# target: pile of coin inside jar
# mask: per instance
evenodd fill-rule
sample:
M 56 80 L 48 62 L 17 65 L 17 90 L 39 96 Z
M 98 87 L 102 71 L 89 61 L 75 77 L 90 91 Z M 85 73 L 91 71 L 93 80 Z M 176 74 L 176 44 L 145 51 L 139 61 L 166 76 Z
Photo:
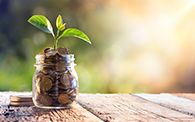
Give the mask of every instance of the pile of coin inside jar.
M 65 48 L 59 48 L 55 50 L 50 48 L 44 49 L 44 53 L 36 55 L 36 61 L 35 68 L 36 66 L 36 71 L 33 77 L 33 101 L 35 105 L 35 106 L 43 108 L 59 108 L 70 107 L 71 103 L 76 100 L 76 96 L 78 92 L 78 77 L 76 72 L 74 68 L 75 65 L 74 60 L 74 56 L 73 54 L 69 54 L 69 51 Z

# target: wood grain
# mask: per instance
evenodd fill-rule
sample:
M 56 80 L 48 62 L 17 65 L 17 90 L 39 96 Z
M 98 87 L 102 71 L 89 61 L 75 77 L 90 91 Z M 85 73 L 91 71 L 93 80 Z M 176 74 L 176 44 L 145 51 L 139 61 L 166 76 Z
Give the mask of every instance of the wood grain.
M 0 110 L 0 121 L 3 122 L 1 121 L 11 122 L 16 121 L 35 122 L 52 122 L 50 121 L 59 122 L 101 122 L 102 120 L 98 118 L 76 103 L 73 106 L 73 108 L 69 109 L 54 110 L 50 109 L 40 109 L 33 106 L 26 107 L 22 106 L 18 107 L 13 107 L 8 105 L 9 103 L 9 95 L 13 94 L 17 94 L 18 93 L 8 92 L 6 93 L 0 93 L 0 100 L 4 102 L 1 102 L 0 105 L 1 103 Z
M 179 97 L 182 97 L 195 101 L 195 94 L 191 93 L 175 93 L 177 94 L 172 94 Z
M 158 104 L 165 107 L 169 108 L 173 110 L 178 111 L 185 114 L 194 116 L 195 118 L 195 101 L 193 101 L 189 99 L 184 98 L 175 96 L 170 94 L 135 94 L 140 97 L 141 97 L 150 101 Z
M 66 122 L 99 122 L 103 121 L 110 122 L 116 122 L 123 121 L 121 122 L 137 121 L 141 121 L 146 122 L 150 121 L 159 122 L 184 122 L 195 122 L 195 101 L 193 100 L 194 94 L 189 95 L 183 94 L 173 94 L 175 95 L 167 94 L 137 94 L 133 95 L 127 94 L 79 94 L 77 101 L 71 109 L 51 110 L 53 109 L 40 109 L 33 106 L 19 106 L 17 107 L 9 106 L 10 101 L 9 100 L 9 95 L 28 95 L 32 94 L 30 93 L 7 92 L 0 92 L 0 122 L 3 121 L 10 122 L 14 121 L 35 122 L 48 122 L 52 121 L 59 122 L 63 121 Z
M 79 104 L 80 104 L 89 111 L 91 112 L 100 118 L 105 121 L 117 122 L 119 121 L 123 122 L 134 121 L 152 121 L 159 122 L 166 121 L 164 122 L 177 121 L 195 121 L 195 117 L 187 115 L 161 106 L 148 101 L 136 96 L 125 94 L 95 94 L 97 95 L 91 94 L 80 94 L 78 100 Z

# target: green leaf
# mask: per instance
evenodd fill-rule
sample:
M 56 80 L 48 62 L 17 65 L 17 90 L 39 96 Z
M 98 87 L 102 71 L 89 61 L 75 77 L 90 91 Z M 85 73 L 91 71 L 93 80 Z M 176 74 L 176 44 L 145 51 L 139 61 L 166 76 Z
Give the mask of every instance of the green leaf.
M 89 42 L 87 43 L 91 44 L 91 42 L 86 34 L 79 30 L 74 28 L 69 28 L 67 29 L 62 33 L 58 39 L 62 38 L 63 37 L 76 37 L 83 40 L 84 41 Z
M 62 32 L 65 28 L 66 23 L 65 23 L 63 24 L 59 27 L 60 32 L 61 30 Z
M 65 24 L 63 24 L 63 21 L 61 15 L 58 15 L 57 19 L 56 20 L 56 26 L 58 30 L 63 31 L 65 28 Z
M 44 16 L 40 15 L 34 15 L 28 19 L 29 24 L 30 23 L 39 29 L 47 33 L 51 33 L 54 37 L 53 29 L 51 24 L 48 19 Z

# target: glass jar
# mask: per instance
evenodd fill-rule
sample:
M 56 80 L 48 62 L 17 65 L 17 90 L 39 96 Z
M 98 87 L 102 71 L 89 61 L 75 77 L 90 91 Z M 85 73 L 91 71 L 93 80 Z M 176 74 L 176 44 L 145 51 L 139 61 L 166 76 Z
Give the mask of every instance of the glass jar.
M 74 102 L 78 93 L 78 77 L 76 72 L 74 68 L 76 64 L 74 62 L 75 59 L 73 54 L 59 55 L 58 53 L 50 56 L 46 56 L 45 54 L 40 54 L 36 55 L 36 65 L 35 63 L 36 70 L 33 77 L 33 86 L 32 84 L 33 89 L 32 94 L 33 92 L 33 102 L 37 107 L 42 108 L 57 108 L 55 109 L 62 108 L 70 108 L 72 103 Z

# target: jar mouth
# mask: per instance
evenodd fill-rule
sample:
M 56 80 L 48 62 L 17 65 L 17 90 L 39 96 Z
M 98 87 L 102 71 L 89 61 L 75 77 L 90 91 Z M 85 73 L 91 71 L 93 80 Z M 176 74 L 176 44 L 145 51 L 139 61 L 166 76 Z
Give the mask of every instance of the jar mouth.
M 48 64 L 46 63 L 38 64 L 37 63 L 33 65 L 36 67 L 40 66 L 47 67 L 52 67 L 57 65 L 55 64 Z M 66 64 L 62 67 L 73 67 L 77 65 L 78 64 L 72 63 L 70 64 Z
M 62 54 L 64 55 L 60 54 L 60 55 L 55 54 L 48 57 L 44 54 L 38 54 L 35 56 L 36 62 L 34 66 L 41 65 L 47 66 L 51 66 L 55 65 L 60 62 L 63 63 L 68 66 L 71 65 L 75 65 L 74 60 L 75 62 L 74 54 Z
M 74 54 L 59 54 L 63 57 L 72 58 L 74 58 Z M 45 57 L 45 54 L 38 54 L 34 57 L 36 58 L 34 59 L 41 58 Z

